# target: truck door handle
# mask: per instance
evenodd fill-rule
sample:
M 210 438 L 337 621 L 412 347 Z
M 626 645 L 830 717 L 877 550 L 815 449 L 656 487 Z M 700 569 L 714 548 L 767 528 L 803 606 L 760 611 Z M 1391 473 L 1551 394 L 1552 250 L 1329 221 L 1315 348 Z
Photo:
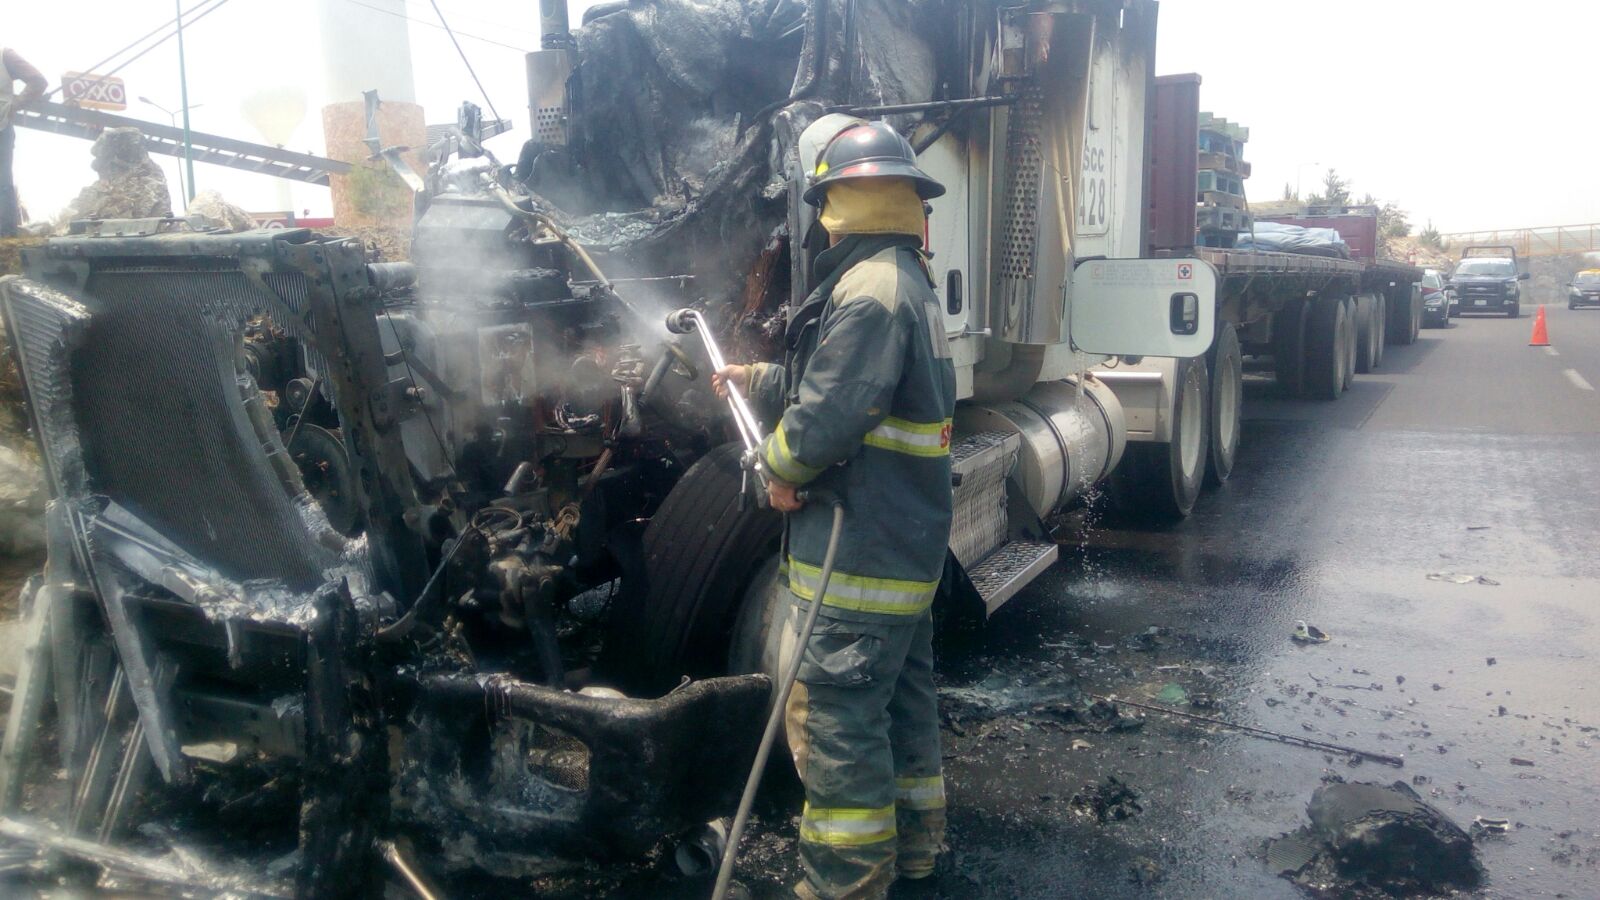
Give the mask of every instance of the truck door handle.
M 1180 292 L 1170 296 L 1170 329 L 1174 335 L 1195 335 L 1199 327 L 1199 297 L 1196 293 Z

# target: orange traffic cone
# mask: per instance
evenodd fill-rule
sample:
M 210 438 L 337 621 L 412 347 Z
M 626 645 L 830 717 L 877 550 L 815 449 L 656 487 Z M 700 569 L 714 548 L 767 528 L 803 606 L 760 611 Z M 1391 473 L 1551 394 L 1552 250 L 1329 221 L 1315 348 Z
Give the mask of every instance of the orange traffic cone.
M 1534 323 L 1529 346 L 1540 347 L 1550 346 L 1547 331 L 1545 307 L 1541 304 L 1538 308 Z

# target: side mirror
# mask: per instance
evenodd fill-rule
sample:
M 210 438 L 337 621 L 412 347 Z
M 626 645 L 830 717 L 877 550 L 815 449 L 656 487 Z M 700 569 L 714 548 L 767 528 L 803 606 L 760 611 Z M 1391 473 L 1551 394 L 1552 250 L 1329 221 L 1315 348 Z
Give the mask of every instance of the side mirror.
M 1518 280 L 1524 280 L 1522 281 L 1530 280 L 1532 274 L 1527 272 L 1523 272 L 1518 274 Z
M 1095 259 L 1082 262 L 1073 271 L 1069 297 L 1069 334 L 1073 348 L 1094 355 L 1188 358 L 1199 356 L 1208 351 L 1214 338 L 1218 282 L 1216 271 L 1202 259 Z

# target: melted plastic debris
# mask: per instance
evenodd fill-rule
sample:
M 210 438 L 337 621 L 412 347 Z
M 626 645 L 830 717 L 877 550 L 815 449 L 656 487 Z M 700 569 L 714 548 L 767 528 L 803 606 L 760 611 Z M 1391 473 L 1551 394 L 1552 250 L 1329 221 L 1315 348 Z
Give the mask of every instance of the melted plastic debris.
M 1275 871 L 1314 893 L 1345 897 L 1412 896 L 1473 889 L 1484 877 L 1470 836 L 1438 810 L 1426 803 L 1403 781 L 1388 785 L 1336 781 L 1318 788 L 1307 807 L 1310 825 L 1267 842 L 1267 861 Z

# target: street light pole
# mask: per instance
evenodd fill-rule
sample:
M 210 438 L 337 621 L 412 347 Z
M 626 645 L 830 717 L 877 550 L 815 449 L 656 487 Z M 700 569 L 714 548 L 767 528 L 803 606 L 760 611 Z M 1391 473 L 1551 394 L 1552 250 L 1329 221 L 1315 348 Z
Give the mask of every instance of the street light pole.
M 169 117 L 169 123 L 173 128 L 177 128 L 177 111 L 169 109 L 145 96 L 138 96 L 138 101 L 156 109 Z M 188 196 L 183 169 L 180 165 L 178 169 L 178 175 L 180 182 L 180 196 Z M 198 108 L 205 104 L 194 104 L 190 109 Z
M 189 106 L 187 91 L 186 68 L 182 20 L 183 12 L 181 0 L 174 0 L 177 11 L 177 25 L 176 32 L 180 69 L 180 94 L 183 123 L 184 151 L 184 165 L 187 173 L 186 200 L 192 202 L 195 195 L 195 185 L 190 128 Z

